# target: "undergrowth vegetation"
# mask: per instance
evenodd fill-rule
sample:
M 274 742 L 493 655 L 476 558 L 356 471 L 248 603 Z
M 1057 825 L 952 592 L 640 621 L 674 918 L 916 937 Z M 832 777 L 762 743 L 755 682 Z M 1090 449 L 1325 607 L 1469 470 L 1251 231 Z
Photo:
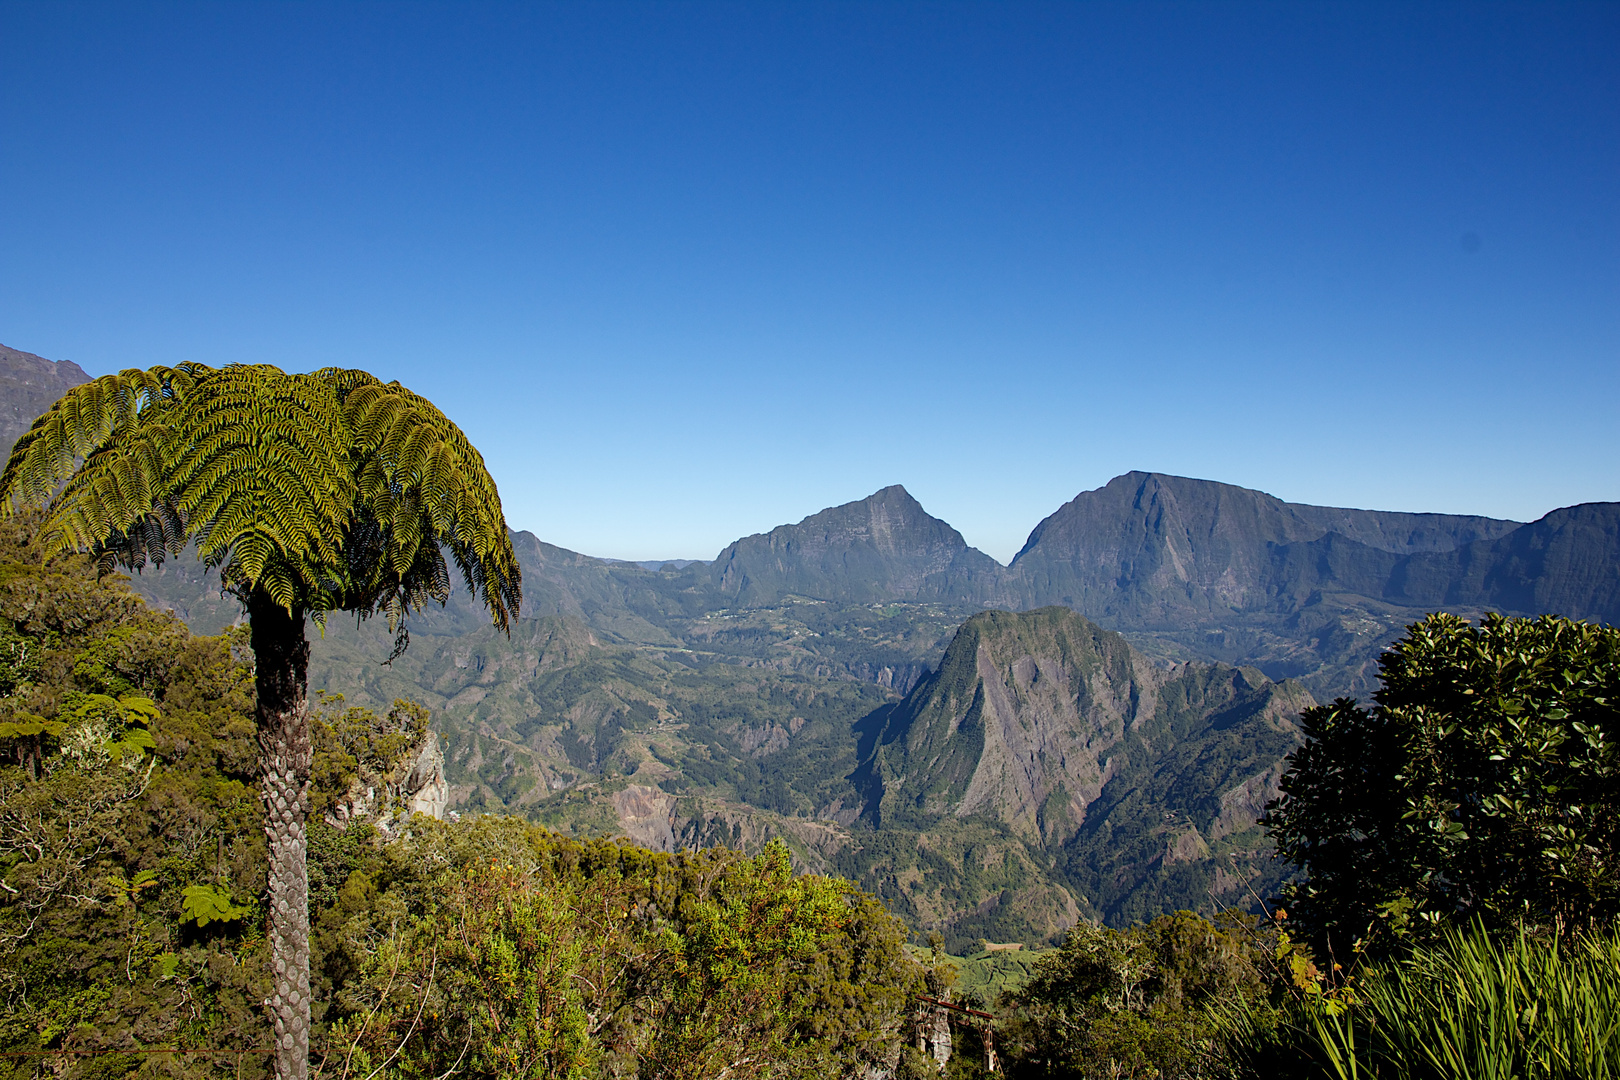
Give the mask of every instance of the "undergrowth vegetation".
M 1377 1078 L 1384 1080 L 1606 1080 L 1620 1074 L 1620 936 L 1613 929 L 1580 933 L 1568 939 L 1525 932 L 1495 935 L 1477 927 L 1443 929 L 1435 941 L 1367 968 L 1328 992 L 1294 995 L 1280 1011 L 1259 1012 L 1244 998 L 1215 1013 L 1240 1061 L 1255 1075 L 1276 1077 Z
M 1481 925 L 1444 927 L 1432 939 L 1349 970 L 1320 969 L 1280 928 L 1283 920 L 1228 919 L 1217 925 L 1181 912 L 1126 931 L 1082 926 L 1057 951 L 1042 958 L 1030 983 L 1000 999 L 1002 1047 L 1012 1077 L 1277 1080 L 1608 1080 L 1620 1074 L 1620 934 L 1609 927 L 1567 935 L 1523 929 L 1494 934 Z
M 515 819 L 486 817 L 459 825 L 415 820 L 407 837 L 368 847 L 318 922 L 317 1000 L 327 1002 L 321 1052 L 330 1075 L 592 1076 L 668 1077 L 846 1075 L 891 1063 L 922 970 L 904 956 L 902 934 L 880 906 L 835 879 L 794 875 L 780 843 L 751 859 L 721 850 L 671 857 L 612 842 L 567 841 Z

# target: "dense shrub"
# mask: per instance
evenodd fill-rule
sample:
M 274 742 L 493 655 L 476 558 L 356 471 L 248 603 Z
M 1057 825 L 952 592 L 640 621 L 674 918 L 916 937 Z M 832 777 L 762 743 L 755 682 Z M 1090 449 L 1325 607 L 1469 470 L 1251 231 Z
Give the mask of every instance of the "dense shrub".
M 265 853 L 256 791 L 250 669 L 237 658 L 234 638 L 194 639 L 172 616 L 151 612 L 116 578 L 99 578 L 83 557 L 46 555 L 32 544 L 33 517 L 0 519 L 0 761 L 0 948 L 0 1046 L 8 1052 L 163 1047 L 249 1049 L 264 1045 L 261 893 Z M 150 1059 L 147 1055 L 0 1057 L 0 1077 L 45 1075 L 122 1076 L 137 1068 L 200 1076 L 237 1063 L 235 1057 Z M 260 1058 L 243 1058 L 243 1077 L 261 1073 Z
M 1370 709 L 1344 699 L 1304 714 L 1305 744 L 1294 754 L 1266 822 L 1281 855 L 1307 874 L 1286 892 L 1287 909 L 1329 969 L 1292 986 L 1282 1011 L 1249 1009 L 1242 1000 L 1227 1014 L 1230 1041 L 1254 1075 L 1275 1077 L 1556 1078 L 1613 1076 L 1620 1068 L 1620 942 L 1613 925 L 1620 912 L 1620 630 L 1549 616 L 1526 620 L 1489 615 L 1478 625 L 1440 613 L 1415 624 L 1380 660 L 1380 685 Z
M 1159 1078 L 1173 1080 L 1229 1075 L 1232 1071 L 1216 1013 L 1234 1001 L 1245 1001 L 1256 1017 L 1270 1010 L 1276 970 L 1274 938 L 1262 933 L 1254 920 L 1230 918 L 1217 925 L 1185 911 L 1122 931 L 1084 923 L 1070 932 L 1060 949 L 1039 961 L 1032 981 L 1000 1003 L 1010 1014 L 1000 1027 L 1009 1076 L 1024 1078 Z
M 319 918 L 317 968 L 333 985 L 320 1051 L 334 1068 L 339 1060 L 364 1075 L 386 1062 L 394 1076 L 438 1076 L 455 1067 L 472 1076 L 839 1076 L 894 1065 L 921 969 L 905 957 L 900 929 L 875 901 L 832 879 L 794 875 L 780 842 L 753 859 L 722 850 L 666 856 L 608 841 L 571 841 L 516 820 L 490 817 L 454 825 L 415 820 L 409 836 L 378 847 Z
M 1452 615 L 1435 615 L 1413 626 L 1381 659 L 1380 687 L 1371 710 L 1345 699 L 1303 714 L 1307 743 L 1294 753 L 1267 823 L 1281 855 L 1308 875 L 1292 889 L 1286 907 L 1319 946 L 1346 960 L 1357 948 L 1393 949 L 1403 940 L 1431 940 L 1443 924 L 1479 922 L 1502 931 L 1527 920 L 1540 925 L 1595 925 L 1620 916 L 1620 630 L 1560 618 L 1514 619 L 1491 615 L 1476 627 Z

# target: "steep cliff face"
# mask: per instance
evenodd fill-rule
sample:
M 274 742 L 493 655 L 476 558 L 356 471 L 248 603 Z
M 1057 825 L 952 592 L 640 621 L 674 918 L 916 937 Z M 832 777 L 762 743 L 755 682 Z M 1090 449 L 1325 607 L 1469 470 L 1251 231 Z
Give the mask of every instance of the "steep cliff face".
M 1467 604 L 1526 614 L 1550 612 L 1615 624 L 1620 621 L 1620 508 L 1618 502 L 1583 504 L 1557 510 L 1498 539 L 1477 541 L 1446 555 L 1416 555 L 1402 561 L 1391 573 L 1382 596 L 1387 600 L 1428 609 Z
M 936 672 L 920 684 L 891 716 L 879 746 L 886 763 L 876 815 L 883 822 L 981 814 L 998 818 L 1027 840 L 1046 841 L 1083 819 L 1085 806 L 1095 800 L 1108 774 L 1107 753 L 1140 709 L 1139 690 L 1153 683 L 1147 668 L 1119 635 L 1107 633 L 1064 608 L 1050 608 L 1028 613 L 988 612 L 964 622 Z
M 929 514 L 903 487 L 897 485 L 882 489 L 866 499 L 827 509 L 802 521 L 733 542 L 709 567 L 710 582 L 720 595 L 737 606 L 767 603 L 788 595 L 861 603 L 889 600 L 947 599 L 959 603 L 995 596 L 1002 569 L 992 558 L 968 546 L 957 530 Z
M 1519 528 L 1519 523 L 1479 517 L 1370 511 L 1291 504 L 1263 493 L 1226 484 L 1135 471 L 1116 478 L 1102 488 L 1082 493 L 1039 524 L 1012 565 L 1009 584 L 1024 606 L 1060 603 L 1095 617 L 1148 627 L 1202 618 L 1211 614 L 1274 608 L 1279 595 L 1298 593 L 1291 564 L 1315 565 L 1293 545 L 1338 543 L 1334 583 L 1347 591 L 1378 597 L 1399 557 L 1421 552 L 1450 552 L 1478 541 L 1494 540 Z
M 1153 665 L 1123 640 L 1063 607 L 1022 613 L 986 612 L 965 622 L 938 669 L 889 714 L 859 770 L 868 822 L 883 828 L 924 828 L 943 819 L 988 819 L 1067 866 L 1067 879 L 1100 913 L 1112 918 L 1124 903 L 1148 908 L 1167 892 L 1183 895 L 1200 874 L 1212 889 L 1219 873 L 1228 892 L 1268 870 L 1255 823 L 1265 802 L 1274 795 L 1282 759 L 1300 740 L 1294 718 L 1313 701 L 1297 684 L 1271 682 L 1256 671 L 1213 664 Z
M 678 849 L 674 831 L 676 798 L 655 787 L 631 784 L 611 797 L 620 832 L 635 843 L 653 850 L 671 852 Z

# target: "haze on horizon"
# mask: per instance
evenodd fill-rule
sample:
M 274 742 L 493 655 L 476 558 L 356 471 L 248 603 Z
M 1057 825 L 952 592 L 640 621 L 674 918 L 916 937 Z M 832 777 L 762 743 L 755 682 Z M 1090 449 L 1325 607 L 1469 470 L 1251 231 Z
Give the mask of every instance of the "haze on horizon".
M 1329 4 L 88 4 L 11 2 L 0 7 L 8 67 L 0 115 L 0 341 L 91 372 L 185 360 L 361 367 L 429 396 L 484 450 L 514 527 L 592 556 L 711 559 L 728 542 L 898 484 L 1004 564 L 1039 520 L 1082 491 L 1136 468 L 1242 484 L 1294 502 L 1533 519 L 1559 506 L 1620 496 L 1620 6 L 1603 3 L 1455 5 Z

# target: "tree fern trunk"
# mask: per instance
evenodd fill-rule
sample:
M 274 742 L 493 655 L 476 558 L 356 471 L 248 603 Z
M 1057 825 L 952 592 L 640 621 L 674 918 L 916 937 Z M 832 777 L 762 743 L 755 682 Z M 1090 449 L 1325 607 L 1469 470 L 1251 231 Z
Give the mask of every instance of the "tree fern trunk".
M 255 655 L 258 735 L 262 753 L 265 828 L 269 843 L 269 936 L 274 989 L 268 1003 L 275 1036 L 275 1075 L 278 1080 L 305 1080 L 308 1073 L 310 1011 L 309 988 L 309 936 L 306 820 L 312 751 L 307 694 L 308 645 L 304 633 L 304 610 L 286 611 L 256 589 L 248 601 L 252 648 Z

